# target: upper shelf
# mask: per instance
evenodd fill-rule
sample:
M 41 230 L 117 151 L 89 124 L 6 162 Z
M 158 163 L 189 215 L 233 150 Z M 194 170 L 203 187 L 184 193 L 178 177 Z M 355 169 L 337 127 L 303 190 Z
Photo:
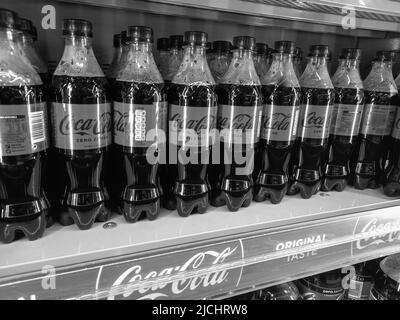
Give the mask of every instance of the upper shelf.
M 209 0 L 205 1 L 191 0 L 115 0 L 111 1 L 105 0 L 56 0 L 63 2 L 72 2 L 90 5 L 129 9 L 167 15 L 181 16 L 211 20 L 227 21 L 256 26 L 273 26 L 285 28 L 309 31 L 371 37 L 384 37 L 385 32 L 400 32 L 400 3 L 389 0 L 305 0 L 301 1 L 297 0 Z M 356 15 L 356 30 L 347 30 L 342 27 L 342 22 L 348 13 L 349 6 L 354 7 Z M 241 15 L 239 20 L 237 15 Z
M 399 199 L 386 199 L 380 191 L 357 191 L 349 187 L 345 192 L 320 193 L 307 201 L 297 196 L 286 197 L 281 204 L 257 203 L 233 213 L 224 208 L 212 208 L 203 215 L 196 214 L 186 218 L 179 217 L 176 211 L 172 212 L 163 211 L 156 221 L 141 221 L 130 225 L 120 216 L 115 216 L 110 224 L 96 224 L 91 230 L 81 231 L 74 226 L 64 227 L 55 225 L 47 230 L 43 238 L 32 242 L 22 239 L 7 245 L 0 245 L 0 299 L 44 299 L 48 298 L 71 299 L 96 299 L 215 298 L 229 296 L 230 292 L 239 293 L 303 277 L 400 251 L 400 217 L 398 211 Z

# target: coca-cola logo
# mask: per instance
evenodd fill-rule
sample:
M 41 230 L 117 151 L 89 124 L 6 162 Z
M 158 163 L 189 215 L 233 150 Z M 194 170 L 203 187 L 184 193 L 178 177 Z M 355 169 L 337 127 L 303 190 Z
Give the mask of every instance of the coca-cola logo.
M 275 112 L 277 113 L 275 113 L 271 115 L 265 115 L 263 125 L 263 129 L 268 130 L 286 131 L 290 129 L 292 116 L 290 113 Z
M 111 132 L 112 124 L 112 119 L 111 112 L 103 112 L 99 117 L 93 118 L 78 118 L 73 114 L 69 114 L 65 116 L 62 119 L 59 124 L 59 132 L 63 135 L 68 135 L 75 134 L 83 136 L 87 135 L 88 136 L 99 135 Z
M 388 244 L 396 241 L 400 241 L 400 220 L 392 221 L 391 222 L 379 223 L 379 220 L 377 218 L 373 218 L 362 228 L 360 232 L 364 237 L 356 242 L 356 249 L 362 250 L 372 246 L 376 246 L 388 243 Z
M 222 116 L 218 117 L 218 126 L 221 128 L 229 128 L 233 130 L 243 130 L 241 131 L 249 130 L 253 129 L 254 125 L 254 117 L 248 114 L 238 114 L 233 117 L 232 122 L 230 117 L 228 116 Z
M 114 111 L 114 130 L 120 132 L 125 132 L 127 128 L 129 128 L 131 125 L 129 119 L 129 113 L 127 112 L 122 113 L 122 112 L 115 110 Z
M 148 299 L 167 298 L 171 296 L 176 296 L 181 295 L 189 291 L 195 291 L 219 285 L 227 282 L 231 271 L 225 268 L 218 268 L 225 263 L 229 263 L 227 260 L 235 258 L 240 254 L 237 246 L 229 246 L 220 251 L 214 250 L 210 250 L 199 252 L 191 256 L 181 265 L 167 267 L 157 270 L 146 270 L 145 265 L 137 264 L 132 265 L 125 269 L 112 283 L 108 296 L 109 301 L 118 298 L 135 298 L 143 300 Z M 204 269 L 216 269 L 215 271 L 201 272 Z M 105 274 L 104 279 L 110 279 L 110 274 Z M 231 280 L 238 282 L 237 278 Z
M 309 112 L 302 122 L 302 126 L 306 128 L 324 128 L 324 126 L 326 122 L 325 116 L 318 115 L 317 112 L 313 111 L 314 112 Z
M 197 118 L 184 119 L 183 115 L 181 113 L 177 113 L 173 115 L 172 115 L 170 119 L 170 120 L 176 127 L 178 129 L 181 131 L 185 128 L 188 129 L 193 130 L 198 134 L 200 135 L 202 130 L 208 130 L 214 128 L 215 128 L 216 121 L 216 117 L 213 115 L 209 115 L 207 114 L 201 117 Z

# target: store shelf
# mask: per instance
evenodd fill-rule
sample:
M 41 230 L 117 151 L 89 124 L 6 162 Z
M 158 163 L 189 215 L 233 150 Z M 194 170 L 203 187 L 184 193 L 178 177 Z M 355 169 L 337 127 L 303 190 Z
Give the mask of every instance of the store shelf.
M 210 0 L 206 1 L 190 0 L 115 0 L 111 1 L 105 0 L 56 0 L 60 2 L 65 2 L 79 4 L 145 12 L 164 15 L 187 17 L 198 19 L 231 22 L 255 26 L 268 26 L 314 32 L 332 33 L 360 37 L 384 38 L 387 32 L 400 32 L 400 5 L 389 0 L 377 1 L 358 1 L 354 0 L 350 3 L 355 10 L 356 20 L 356 29 L 346 29 L 341 26 L 348 12 L 349 4 L 345 1 L 326 1 L 306 0 L 302 1 L 294 0 Z
M 351 188 L 343 192 L 319 193 L 308 201 L 296 196 L 286 197 L 281 204 L 256 203 L 233 214 L 224 208 L 212 208 L 204 215 L 195 214 L 188 218 L 180 218 L 176 212 L 163 211 L 156 221 L 140 221 L 135 224 L 127 224 L 120 215 L 113 218 L 115 228 L 105 228 L 104 224 L 96 224 L 92 230 L 78 231 L 75 226 L 63 227 L 56 225 L 47 230 L 45 237 L 33 242 L 22 239 L 7 245 L 0 245 L 0 298 L 44 299 L 48 298 L 69 299 L 83 299 L 218 298 L 264 286 L 283 282 L 400 251 L 400 213 L 398 207 L 400 199 L 386 199 L 380 191 L 358 191 Z M 304 244 L 299 239 L 308 239 Z

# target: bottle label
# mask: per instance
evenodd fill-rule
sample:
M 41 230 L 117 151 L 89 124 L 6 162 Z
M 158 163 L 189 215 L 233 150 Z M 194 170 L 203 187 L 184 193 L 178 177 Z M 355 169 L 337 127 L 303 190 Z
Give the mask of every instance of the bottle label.
M 400 114 L 399 107 L 397 107 L 396 110 L 396 115 L 395 120 L 393 126 L 392 133 L 392 137 L 396 139 L 400 140 Z
M 200 146 L 205 147 L 211 145 L 214 137 L 212 130 L 216 129 L 217 111 L 217 106 L 206 106 L 202 107 L 194 106 L 184 106 L 171 104 L 169 107 L 169 125 L 170 135 L 169 133 L 170 143 L 185 147 L 188 146 Z
M 331 121 L 333 106 L 331 105 L 314 105 L 302 104 L 300 110 L 300 114 L 299 127 L 297 133 L 298 136 L 302 138 L 319 139 L 321 140 L 326 138 L 329 136 L 329 132 Z
M 44 150 L 48 148 L 47 118 L 46 103 L 36 103 L 38 104 L 20 105 L 0 105 L 0 156 L 15 156 L 36 153 Z
M 302 279 L 297 282 L 297 286 L 304 300 L 343 300 L 345 292 L 343 288 L 339 287 L 337 288 L 332 288 L 319 286 L 312 283 L 307 279 Z
M 392 125 L 395 117 L 396 107 L 397 106 L 389 105 L 366 104 L 364 108 L 363 117 L 361 126 L 360 133 L 364 135 L 369 135 L 386 136 L 390 134 L 392 129 Z
M 87 150 L 105 147 L 111 144 L 112 140 L 111 132 L 112 126 L 111 103 L 97 104 L 70 104 L 58 103 L 52 102 L 52 112 L 53 128 L 52 132 L 53 142 L 57 148 L 69 150 Z
M 298 121 L 300 112 L 300 106 L 285 106 L 266 104 L 263 109 L 263 114 L 261 132 L 261 138 L 268 141 L 285 141 L 290 142 L 295 139 L 298 125 Z
M 262 111 L 261 106 L 243 106 L 223 105 L 219 105 L 218 110 L 218 127 L 220 130 L 220 140 L 232 144 L 242 144 L 244 143 L 250 145 L 258 142 L 259 140 Z
M 141 148 L 147 148 L 155 142 L 160 143 L 166 141 L 167 114 L 168 110 L 166 102 L 155 102 L 152 104 L 133 104 L 117 102 L 114 102 L 114 142 L 117 144 L 128 147 Z
M 372 277 L 363 277 L 355 276 L 350 279 L 350 283 L 348 291 L 348 297 L 349 299 L 358 300 L 368 300 L 372 285 L 373 285 L 373 281 Z
M 357 136 L 359 132 L 363 109 L 363 104 L 339 104 L 335 103 L 333 109 L 331 125 L 330 133 L 333 135 L 346 136 L 350 137 Z

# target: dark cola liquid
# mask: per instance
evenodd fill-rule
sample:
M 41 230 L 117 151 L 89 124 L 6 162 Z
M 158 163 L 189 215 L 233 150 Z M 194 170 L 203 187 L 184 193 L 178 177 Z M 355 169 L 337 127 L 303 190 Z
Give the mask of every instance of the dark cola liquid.
M 106 176 L 106 172 L 109 172 L 109 147 L 86 150 L 75 150 L 55 148 L 55 156 L 57 160 L 57 172 L 59 172 L 58 181 L 58 192 L 62 206 L 66 206 L 69 200 L 70 193 L 83 194 L 91 192 L 99 192 L 103 194 L 105 202 L 108 203 L 108 194 L 105 181 L 109 182 L 110 176 Z M 52 102 L 71 104 L 100 104 L 110 102 L 109 98 L 109 87 L 106 78 L 100 77 L 80 77 L 60 76 L 54 75 L 52 85 L 53 89 Z M 89 200 L 87 204 L 89 207 L 92 203 Z
M 43 184 L 44 184 L 42 173 L 45 169 L 46 150 L 36 153 L 13 156 L 4 156 L 0 157 L 0 200 L 2 205 L 17 205 L 9 213 L 8 217 L 1 216 L 1 221 L 6 222 L 15 223 L 24 221 L 35 218 L 43 213 L 32 206 L 28 203 L 35 201 L 44 202 Z M 0 109 L 2 105 L 24 105 L 44 102 L 43 86 L 0 86 Z
M 323 169 L 325 156 L 328 143 L 328 136 L 330 123 L 329 116 L 326 112 L 329 107 L 333 111 L 334 92 L 333 89 L 313 88 L 302 88 L 301 103 L 301 108 L 305 108 L 305 105 L 320 106 L 319 112 L 312 112 L 304 117 L 300 116 L 297 134 L 298 137 L 296 141 L 292 164 L 291 168 L 293 169 L 292 178 L 303 198 L 308 198 L 318 191 Z M 322 128 L 324 123 L 323 118 L 327 121 L 327 134 L 323 137 L 302 137 L 302 123 L 317 128 Z M 297 190 L 290 190 L 290 194 L 295 193 Z
M 352 174 L 352 181 L 355 187 L 359 189 L 370 188 L 377 188 L 382 181 L 391 142 L 391 139 L 389 135 L 380 135 L 364 134 L 360 132 L 357 143 L 351 168 Z M 387 92 L 365 91 L 365 104 L 363 118 L 367 112 L 366 108 L 368 104 L 383 105 L 395 105 L 396 101 L 396 95 Z M 391 127 L 392 124 L 386 124 Z
M 124 146 L 114 143 L 113 167 L 120 171 L 114 176 L 113 191 L 113 195 L 122 201 L 129 201 L 127 197 L 121 196 L 125 189 L 134 193 L 141 193 L 140 199 L 134 202 L 144 204 L 156 201 L 161 194 L 159 179 L 160 174 L 159 169 L 159 164 L 150 164 L 145 156 L 149 148 L 139 147 Z M 123 103 L 132 104 L 152 105 L 157 102 L 165 101 L 165 97 L 163 91 L 163 84 L 137 83 L 130 82 L 116 81 L 114 88 L 115 92 L 114 101 Z M 157 198 L 151 197 L 142 190 L 154 190 Z M 114 130 L 118 130 L 119 122 L 117 118 L 115 118 Z M 159 112 L 154 105 L 154 113 Z
M 350 171 L 350 162 L 353 156 L 355 150 L 358 134 L 346 136 L 342 135 L 336 135 L 331 131 L 327 154 L 327 167 L 325 171 L 325 183 L 324 181 L 325 189 L 328 191 L 335 187 L 339 191 L 343 190 L 346 184 Z M 351 88 L 335 88 L 335 104 L 361 105 L 363 104 L 364 96 L 363 90 Z M 358 133 L 358 128 L 354 132 Z
M 176 150 L 169 141 L 168 147 L 169 161 L 167 177 L 167 183 L 165 187 L 165 191 L 169 202 L 168 209 L 172 209 L 176 206 L 175 202 L 176 196 L 180 197 L 183 201 L 191 201 L 199 198 L 203 198 L 208 193 L 210 188 L 207 178 L 207 168 L 208 164 L 204 162 L 201 148 L 190 148 L 189 152 L 194 152 L 193 158 L 197 158 L 197 163 L 192 163 L 184 164 L 177 160 L 171 162 L 177 162 L 177 164 L 170 162 L 173 158 L 172 153 Z M 180 107 L 182 113 L 185 108 L 190 114 L 190 107 L 204 108 L 208 109 L 213 107 L 215 108 L 216 103 L 215 86 L 190 86 L 171 83 L 168 89 L 168 100 L 169 106 L 176 105 Z M 169 121 L 171 121 L 171 110 L 169 110 Z M 211 155 L 211 146 L 209 152 Z M 181 148 L 178 146 L 178 150 Z
M 269 190 L 268 191 L 271 201 L 275 203 L 280 202 L 287 187 L 289 171 L 289 165 L 293 150 L 295 140 L 287 136 L 287 141 L 280 141 L 272 139 L 268 140 L 264 139 L 261 135 L 260 146 L 260 155 L 256 158 L 260 163 L 261 174 L 258 183 Z M 279 112 L 279 106 L 292 106 L 294 110 L 299 105 L 300 99 L 300 88 L 288 87 L 277 87 L 273 85 L 262 87 L 262 92 L 265 100 L 264 104 L 271 104 L 278 106 L 274 112 Z M 279 195 L 282 190 L 283 194 Z M 263 126 L 262 124 L 261 130 L 263 130 Z M 287 123 L 283 126 L 287 126 Z
M 400 120 L 399 116 L 400 108 L 400 96 L 396 95 L 394 99 L 397 110 L 396 109 L 397 115 L 395 121 L 393 125 L 393 132 L 392 136 L 387 138 L 388 142 L 387 163 L 383 175 L 383 189 L 384 193 L 388 196 L 395 197 L 400 196 L 400 137 L 398 133 L 400 129 Z
M 225 108 L 225 114 L 219 113 L 217 124 L 219 130 L 225 129 L 229 129 L 230 112 L 233 112 L 233 117 L 232 129 L 242 131 L 242 144 L 229 144 L 223 141 L 220 144 L 220 164 L 210 164 L 209 177 L 212 187 L 212 199 L 217 198 L 222 188 L 232 197 L 240 197 L 252 190 L 254 184 L 252 174 L 254 169 L 250 171 L 248 175 L 242 175 L 238 173 L 238 169 L 247 167 L 254 168 L 254 164 L 255 154 L 258 148 L 258 142 L 250 145 L 246 140 L 246 129 L 249 133 L 252 131 L 257 132 L 259 125 L 259 112 L 261 112 L 261 90 L 260 86 L 240 85 L 220 84 L 217 88 L 218 104 L 221 112 L 221 105 L 233 106 L 229 109 Z M 229 181 L 229 186 L 222 186 L 223 181 Z M 236 111 L 230 109 L 236 107 Z M 239 153 L 240 157 L 235 156 Z

